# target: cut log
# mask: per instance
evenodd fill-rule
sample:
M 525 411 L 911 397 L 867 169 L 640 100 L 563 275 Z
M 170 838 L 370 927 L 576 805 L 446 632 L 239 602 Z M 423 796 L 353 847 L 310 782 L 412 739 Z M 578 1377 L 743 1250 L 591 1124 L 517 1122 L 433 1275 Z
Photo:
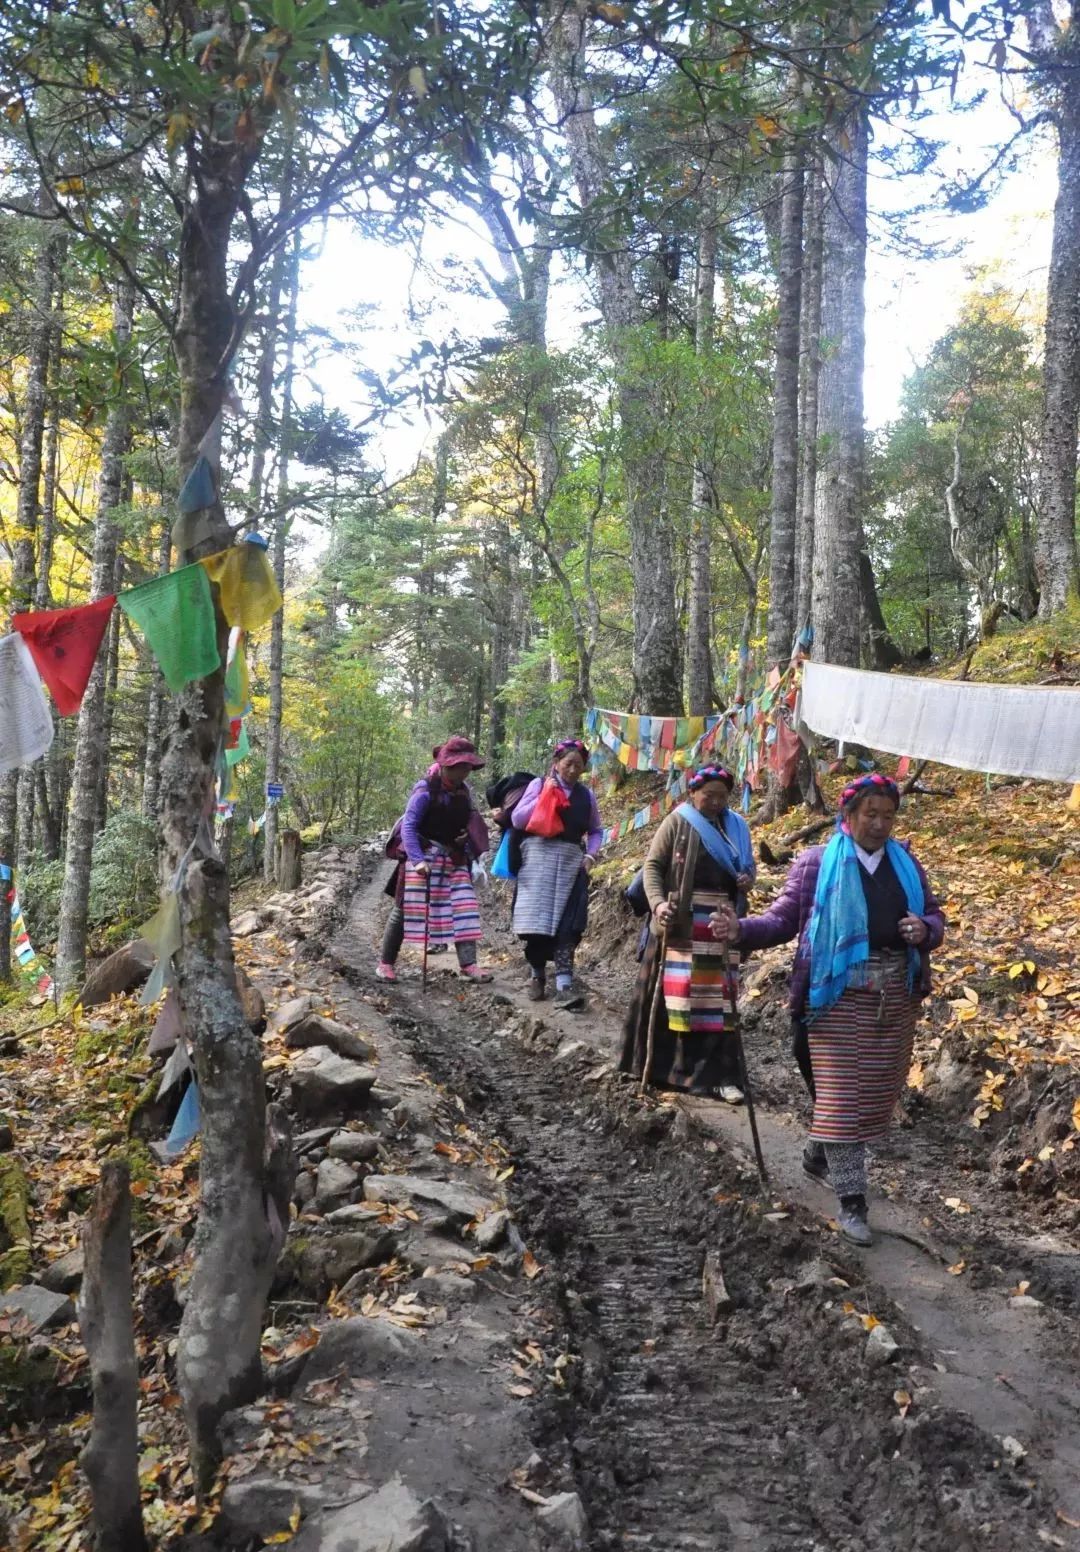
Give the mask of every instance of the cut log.
M 279 872 L 279 887 L 282 892 L 293 891 L 299 888 L 301 883 L 301 858 L 302 844 L 299 832 L 293 829 L 283 831 L 280 841 Z
M 138 1374 L 133 1325 L 130 1219 L 130 1171 L 126 1160 L 114 1157 L 103 1164 L 101 1179 L 84 1232 L 85 1269 L 78 1309 L 79 1321 L 92 1375 L 93 1427 L 80 1461 L 91 1488 L 96 1552 L 145 1552 L 146 1542 L 140 1498 L 137 1422 Z

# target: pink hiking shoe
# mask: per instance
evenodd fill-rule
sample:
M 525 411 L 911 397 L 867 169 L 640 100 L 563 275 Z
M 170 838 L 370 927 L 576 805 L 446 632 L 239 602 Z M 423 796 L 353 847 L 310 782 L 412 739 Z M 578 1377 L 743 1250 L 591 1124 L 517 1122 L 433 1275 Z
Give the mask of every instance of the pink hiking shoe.
M 475 964 L 460 968 L 461 977 L 477 983 L 490 983 L 493 979 L 492 973 Z
M 397 977 L 395 968 L 393 964 L 382 962 L 376 967 L 375 974 L 377 978 L 383 981 L 393 983 L 397 981 Z

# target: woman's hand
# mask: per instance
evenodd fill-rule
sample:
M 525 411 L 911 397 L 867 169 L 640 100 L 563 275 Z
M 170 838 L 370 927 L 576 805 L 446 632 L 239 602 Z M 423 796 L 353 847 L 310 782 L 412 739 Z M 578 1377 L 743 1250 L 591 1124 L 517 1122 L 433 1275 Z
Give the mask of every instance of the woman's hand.
M 430 864 L 426 861 L 421 861 L 415 864 L 414 869 L 415 873 L 420 876 L 427 878 L 430 874 Z
M 504 815 L 504 809 L 501 807 L 496 807 L 490 810 L 491 820 L 497 825 L 501 825 Z
M 724 901 L 719 904 L 709 920 L 709 926 L 713 937 L 719 941 L 735 942 L 739 934 L 739 921 L 734 908 L 730 902 Z
M 582 866 L 587 874 L 591 872 L 595 864 L 596 858 L 592 855 L 586 853 L 583 858 Z
M 664 900 L 656 907 L 654 915 L 657 926 L 662 929 L 668 925 L 675 916 L 675 908 L 669 900 Z
M 902 917 L 899 924 L 901 936 L 905 943 L 913 947 L 918 947 L 928 938 L 928 928 L 924 920 L 920 917 L 909 913 Z
M 751 874 L 744 872 L 739 872 L 736 877 L 736 883 L 739 890 L 743 892 L 747 891 L 752 887 L 753 881 Z

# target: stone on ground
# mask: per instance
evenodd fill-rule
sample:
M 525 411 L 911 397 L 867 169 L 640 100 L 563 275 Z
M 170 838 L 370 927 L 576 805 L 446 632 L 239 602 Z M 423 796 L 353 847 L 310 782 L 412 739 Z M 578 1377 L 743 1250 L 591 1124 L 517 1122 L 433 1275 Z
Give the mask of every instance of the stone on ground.
M 292 1026 L 300 1022 L 315 1008 L 317 1000 L 313 994 L 304 994 L 280 1004 L 271 1017 L 270 1024 L 275 1031 L 287 1033 Z
M 18 1329 L 14 1334 L 32 1337 L 53 1326 L 67 1323 L 75 1318 L 75 1307 L 69 1297 L 35 1284 L 29 1284 L 12 1289 L 0 1296 L 0 1317 L 14 1318 Z
M 79 995 L 79 1001 L 84 1009 L 106 1003 L 113 997 L 127 994 L 141 987 L 147 980 L 156 958 L 154 950 L 142 939 L 137 939 L 118 949 L 90 973 Z
M 263 917 L 261 913 L 253 910 L 249 910 L 242 913 L 231 922 L 231 932 L 234 939 L 248 937 L 259 931 L 263 923 Z
M 396 1475 L 369 1497 L 333 1510 L 325 1510 L 302 1529 L 291 1544 L 296 1552 L 449 1552 L 453 1545 L 451 1528 L 445 1518 L 430 1500 L 424 1501 Z
M 354 1163 L 367 1162 L 378 1156 L 379 1139 L 372 1134 L 352 1131 L 339 1131 L 327 1142 L 327 1151 L 330 1157 Z
M 300 1049 L 321 1046 L 328 1047 L 342 1057 L 358 1061 L 369 1061 L 375 1051 L 370 1042 L 341 1023 L 309 1010 L 304 1016 L 287 1026 L 284 1031 L 286 1044 L 289 1048 Z
M 80 1247 L 75 1247 L 50 1263 L 42 1275 L 40 1281 L 43 1287 L 55 1293 L 69 1294 L 77 1290 L 83 1278 L 85 1261 L 84 1250 Z
M 588 1522 L 580 1497 L 574 1492 L 564 1492 L 549 1499 L 547 1503 L 537 1510 L 537 1518 L 549 1538 L 559 1547 L 577 1552 L 587 1546 L 588 1536 Z
M 358 1271 L 379 1265 L 392 1257 L 395 1244 L 394 1236 L 387 1230 L 359 1231 L 355 1230 L 305 1238 L 296 1255 L 298 1281 L 319 1298 L 331 1287 L 339 1287 Z
M 343 1369 L 350 1375 L 385 1373 L 399 1378 L 403 1367 L 421 1349 L 421 1338 L 414 1332 L 375 1318 L 356 1317 L 342 1321 L 335 1321 L 323 1328 L 318 1346 L 312 1352 L 304 1372 L 305 1383 L 330 1376 Z
M 873 1367 L 882 1366 L 895 1360 L 900 1351 L 899 1345 L 884 1325 L 877 1325 L 871 1331 L 867 1340 L 865 1352 L 866 1362 Z
M 297 1505 L 306 1519 L 329 1501 L 340 1499 L 341 1493 L 328 1486 L 294 1482 L 280 1477 L 264 1476 L 251 1476 L 231 1481 L 226 1488 L 221 1501 L 221 1518 L 226 1528 L 233 1534 L 262 1539 L 289 1531 L 291 1517 Z
M 315 1202 L 318 1210 L 325 1211 L 341 1204 L 355 1188 L 359 1178 L 355 1169 L 344 1161 L 332 1158 L 326 1158 L 319 1164 L 316 1177 L 316 1187 Z
M 485 1216 L 494 1209 L 495 1204 L 470 1188 L 408 1175 L 393 1176 L 373 1175 L 364 1180 L 364 1198 L 371 1202 L 386 1202 L 398 1205 L 430 1204 L 441 1209 L 451 1218 L 463 1223 Z
M 373 1068 L 347 1060 L 324 1046 L 316 1046 L 303 1051 L 291 1068 L 290 1077 L 293 1100 L 299 1110 L 308 1115 L 328 1112 L 364 1102 L 371 1091 L 376 1075 Z
M 477 1246 L 481 1251 L 486 1252 L 497 1249 L 506 1238 L 511 1221 L 510 1213 L 505 1209 L 501 1209 L 488 1215 L 477 1226 L 474 1236 Z

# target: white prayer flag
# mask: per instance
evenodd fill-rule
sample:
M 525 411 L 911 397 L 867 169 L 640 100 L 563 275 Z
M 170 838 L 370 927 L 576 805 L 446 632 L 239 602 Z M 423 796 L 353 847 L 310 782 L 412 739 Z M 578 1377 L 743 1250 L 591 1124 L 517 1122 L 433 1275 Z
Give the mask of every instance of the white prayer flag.
M 21 635 L 10 634 L 0 638 L 0 773 L 31 763 L 47 751 L 53 741 L 54 727 L 47 699 L 34 661 Z
M 803 724 L 814 733 L 877 750 L 932 761 L 962 769 L 1072 783 L 1080 777 L 1080 689 L 983 684 L 871 672 L 809 662 L 804 663 L 799 715 Z

